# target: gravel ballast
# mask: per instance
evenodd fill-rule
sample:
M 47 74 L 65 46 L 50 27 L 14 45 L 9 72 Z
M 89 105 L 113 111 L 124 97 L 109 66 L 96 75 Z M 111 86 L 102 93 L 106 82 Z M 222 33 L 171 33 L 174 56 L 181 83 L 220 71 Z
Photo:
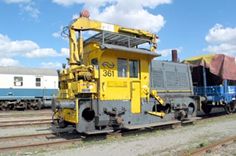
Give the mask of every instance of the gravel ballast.
M 186 150 L 190 150 L 204 146 L 205 146 L 217 140 L 223 139 L 223 138 L 236 135 L 236 114 L 232 115 L 201 121 L 195 125 L 182 127 L 177 129 L 171 130 L 157 130 L 153 132 L 149 132 L 139 135 L 138 133 L 135 135 L 123 137 L 116 139 L 111 139 L 99 141 L 95 141 L 81 144 L 69 149 L 50 151 L 52 152 L 40 153 L 46 155 L 55 155 L 59 156 L 70 155 L 85 155 L 92 156 L 96 155 L 121 156 L 137 156 L 164 155 L 182 155 Z

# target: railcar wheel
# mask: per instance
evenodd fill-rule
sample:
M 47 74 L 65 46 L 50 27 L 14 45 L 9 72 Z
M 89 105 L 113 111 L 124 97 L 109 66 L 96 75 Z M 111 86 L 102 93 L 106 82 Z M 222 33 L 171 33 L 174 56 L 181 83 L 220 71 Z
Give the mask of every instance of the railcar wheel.
M 10 104 L 7 102 L 3 102 L 1 106 L 1 110 L 4 111 L 14 110 L 15 108 L 14 109 L 14 104 Z
M 37 102 L 37 104 L 34 108 L 34 110 L 39 110 L 43 107 L 42 106 L 41 102 Z
M 196 108 L 195 107 L 193 103 L 190 103 L 188 106 L 188 115 L 193 115 L 195 111 Z
M 95 117 L 95 111 L 93 109 L 89 108 L 85 108 L 82 112 L 82 117 L 88 122 L 92 121 Z
M 175 113 L 175 117 L 176 119 L 181 121 L 187 117 L 187 112 L 184 110 L 177 110 Z
M 227 114 L 233 113 L 235 110 L 235 103 L 233 102 L 230 103 L 225 105 L 225 107 L 224 107 Z
M 41 101 L 36 101 L 34 102 L 33 102 L 29 104 L 29 108 L 32 110 L 40 110 L 42 108 L 42 104 Z
M 32 106 L 31 102 L 27 102 L 27 109 L 32 110 L 34 110 Z
M 0 110 L 4 111 L 4 102 L 1 102 L 0 105 Z
M 212 109 L 212 106 L 207 103 L 202 103 L 202 106 L 201 107 L 203 111 L 206 115 L 209 115 Z
M 1 105 L 0 109 L 3 111 L 7 111 L 7 108 L 6 103 L 1 103 Z

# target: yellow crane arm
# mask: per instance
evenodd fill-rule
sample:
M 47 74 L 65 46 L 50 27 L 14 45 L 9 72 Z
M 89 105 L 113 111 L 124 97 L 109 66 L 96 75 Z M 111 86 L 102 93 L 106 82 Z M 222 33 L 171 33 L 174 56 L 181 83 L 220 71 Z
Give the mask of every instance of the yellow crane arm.
M 86 31 L 91 30 L 100 32 L 103 31 L 108 31 L 117 33 L 121 33 L 141 38 L 150 40 L 152 45 L 151 50 L 151 51 L 155 51 L 156 47 L 156 41 L 157 37 L 156 34 L 153 34 L 147 31 L 135 29 L 128 28 L 122 27 L 118 25 L 110 24 L 93 20 L 88 19 L 90 18 L 85 17 L 81 17 L 77 19 L 70 25 L 69 30 L 70 53 L 70 60 L 69 64 L 71 65 L 79 63 L 83 60 L 83 44 L 82 31 Z M 79 32 L 78 42 L 77 37 L 76 32 Z

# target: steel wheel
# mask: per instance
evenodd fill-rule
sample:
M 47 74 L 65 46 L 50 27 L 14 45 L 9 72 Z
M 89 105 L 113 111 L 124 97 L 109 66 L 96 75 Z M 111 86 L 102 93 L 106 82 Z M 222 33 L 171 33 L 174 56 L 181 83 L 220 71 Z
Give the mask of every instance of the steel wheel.
M 204 113 L 208 115 L 208 113 L 209 115 L 212 109 L 212 106 L 210 105 L 207 104 L 209 103 L 202 103 L 202 106 L 201 107 Z
M 230 102 L 230 103 L 225 105 L 225 107 L 224 107 L 227 114 L 233 113 L 235 110 L 235 102 Z

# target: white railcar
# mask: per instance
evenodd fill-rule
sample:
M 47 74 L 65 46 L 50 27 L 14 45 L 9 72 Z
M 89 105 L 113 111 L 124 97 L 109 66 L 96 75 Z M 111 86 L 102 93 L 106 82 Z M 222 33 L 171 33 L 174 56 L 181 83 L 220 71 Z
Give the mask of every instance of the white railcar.
M 19 109 L 39 109 L 43 106 L 50 104 L 53 96 L 57 94 L 58 88 L 58 78 L 57 71 L 52 69 L 31 68 L 15 67 L 0 67 L 0 110 Z

